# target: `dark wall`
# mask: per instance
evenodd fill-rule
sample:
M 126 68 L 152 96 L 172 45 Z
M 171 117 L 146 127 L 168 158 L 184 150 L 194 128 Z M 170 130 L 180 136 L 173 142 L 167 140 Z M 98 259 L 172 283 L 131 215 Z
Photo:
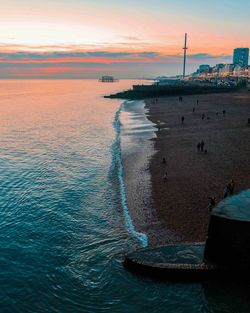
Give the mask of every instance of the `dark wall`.
M 236 265 L 240 267 L 248 268 L 250 269 L 250 221 L 240 221 L 234 220 L 212 215 L 210 221 L 207 240 L 206 240 L 204 257 L 206 261 L 222 265 L 231 266 L 235 267 Z

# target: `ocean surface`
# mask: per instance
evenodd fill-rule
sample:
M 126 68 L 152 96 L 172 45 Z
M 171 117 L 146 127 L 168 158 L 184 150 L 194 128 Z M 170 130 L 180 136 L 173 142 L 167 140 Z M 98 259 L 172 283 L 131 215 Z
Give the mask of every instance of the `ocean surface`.
M 130 87 L 134 81 L 122 81 L 110 84 L 102 83 L 92 80 L 32 80 L 1 80 L 0 85 L 0 313 L 59 312 L 69 313 L 82 312 L 175 312 L 179 313 L 206 312 L 250 312 L 249 288 L 233 284 L 179 284 L 160 282 L 132 274 L 122 267 L 123 253 L 147 244 L 147 234 L 138 231 L 135 226 L 127 208 L 125 184 L 123 178 L 124 169 L 122 159 L 123 152 L 128 154 L 133 144 L 133 136 L 130 136 L 126 147 L 126 140 L 122 143 L 124 127 L 120 122 L 121 116 L 128 121 L 124 124 L 136 127 L 138 122 L 132 108 L 118 100 L 103 99 L 103 95 Z M 126 114 L 131 109 L 132 114 Z

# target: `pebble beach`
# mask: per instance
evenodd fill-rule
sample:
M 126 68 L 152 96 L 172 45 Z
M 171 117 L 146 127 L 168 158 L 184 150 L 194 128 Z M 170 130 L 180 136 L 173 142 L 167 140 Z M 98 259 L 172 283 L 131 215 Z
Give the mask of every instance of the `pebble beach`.
M 151 175 L 152 195 L 152 205 L 157 215 L 157 222 L 151 223 L 149 241 L 151 245 L 159 245 L 168 243 L 172 241 L 185 242 L 199 242 L 205 240 L 209 221 L 208 198 L 215 197 L 217 203 L 223 199 L 223 190 L 225 186 L 232 178 L 235 182 L 235 194 L 250 187 L 250 144 L 250 127 L 247 122 L 250 115 L 250 92 L 246 90 L 235 93 L 186 96 L 180 102 L 178 97 L 170 97 L 146 100 L 146 109 L 148 109 L 148 119 L 155 124 L 156 138 L 153 139 L 155 152 L 149 163 L 149 170 Z M 197 144 L 204 140 L 204 151 L 198 151 Z M 167 230 L 172 232 L 174 236 L 164 236 Z M 166 163 L 161 162 L 165 157 Z M 184 116 L 183 124 L 181 120 Z

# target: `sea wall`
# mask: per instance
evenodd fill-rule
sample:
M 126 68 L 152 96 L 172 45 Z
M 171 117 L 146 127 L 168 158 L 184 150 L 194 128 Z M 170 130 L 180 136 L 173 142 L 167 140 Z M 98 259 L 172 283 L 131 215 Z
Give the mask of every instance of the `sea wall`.
M 248 189 L 233 196 L 227 197 L 216 206 L 212 212 L 208 232 L 205 249 L 205 259 L 214 263 L 232 267 L 246 268 L 250 269 L 250 214 L 249 210 L 250 200 L 250 190 Z

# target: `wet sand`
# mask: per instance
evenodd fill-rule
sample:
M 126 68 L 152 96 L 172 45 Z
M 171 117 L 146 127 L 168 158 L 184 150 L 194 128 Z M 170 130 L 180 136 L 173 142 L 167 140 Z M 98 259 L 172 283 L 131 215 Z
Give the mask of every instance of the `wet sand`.
M 154 142 L 149 139 L 156 137 L 154 133 L 154 124 L 148 120 L 146 116 L 145 103 L 142 101 L 132 101 L 134 103 L 125 105 L 122 113 L 120 119 L 122 126 L 121 138 L 122 154 L 122 159 L 124 170 L 123 176 L 126 188 L 126 197 L 130 215 L 137 231 L 148 235 L 149 244 L 158 240 L 159 233 L 161 233 L 162 237 L 172 239 L 172 236 L 170 231 L 164 228 L 162 228 L 157 216 L 156 211 L 152 205 L 151 182 L 151 178 L 149 170 L 149 163 L 154 153 Z
M 215 196 L 217 202 L 222 199 L 224 186 L 233 178 L 236 182 L 235 193 L 250 187 L 250 128 L 247 124 L 247 120 L 250 115 L 250 91 L 225 94 L 216 94 L 193 96 L 185 96 L 180 103 L 176 97 L 159 98 L 156 104 L 150 100 L 146 100 L 146 106 L 149 110 L 149 119 L 154 123 L 161 122 L 165 124 L 165 128 L 156 131 L 157 137 L 153 139 L 156 152 L 151 159 L 149 166 L 152 188 L 152 203 L 158 222 L 149 223 L 151 232 L 149 240 L 151 245 L 158 245 L 171 241 L 166 234 L 168 230 L 176 235 L 175 240 L 184 242 L 205 241 L 209 221 L 208 202 L 208 196 Z M 204 140 L 207 153 L 197 151 L 197 142 Z M 167 182 L 162 181 L 166 170 L 168 174 Z M 162 157 L 166 157 L 166 166 L 161 163 Z M 182 126 L 181 122 L 181 116 L 185 118 Z M 200 119 L 204 112 L 205 120 Z M 195 103 L 199 98 L 199 105 Z M 226 110 L 225 116 L 221 113 Z M 215 112 L 219 112 L 218 117 Z

